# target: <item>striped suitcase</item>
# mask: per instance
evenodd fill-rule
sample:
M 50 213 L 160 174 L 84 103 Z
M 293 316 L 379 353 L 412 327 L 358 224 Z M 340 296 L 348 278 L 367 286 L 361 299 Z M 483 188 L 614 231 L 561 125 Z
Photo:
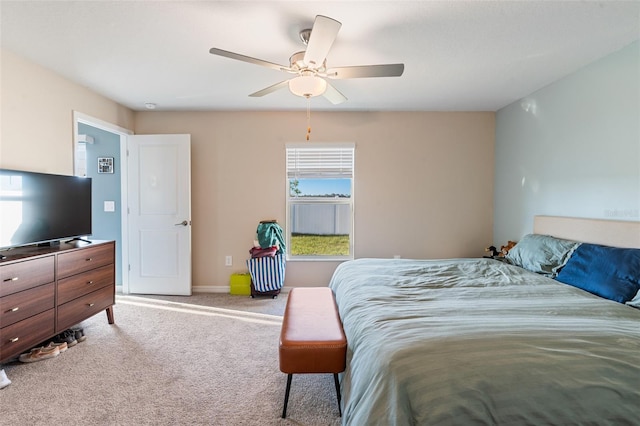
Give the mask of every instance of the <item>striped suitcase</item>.
M 275 297 L 279 294 L 284 283 L 285 273 L 285 266 L 286 262 L 283 254 L 278 254 L 273 257 L 269 256 L 257 258 L 252 258 L 247 260 L 247 265 L 252 279 L 251 286 L 251 296 L 261 295 Z

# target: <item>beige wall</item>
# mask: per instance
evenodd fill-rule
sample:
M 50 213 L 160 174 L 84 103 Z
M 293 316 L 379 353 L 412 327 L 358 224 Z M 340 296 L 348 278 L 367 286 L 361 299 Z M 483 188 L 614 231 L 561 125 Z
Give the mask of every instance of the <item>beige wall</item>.
M 0 51 L 1 64 L 0 141 L 0 167 L 69 175 L 73 174 L 73 110 L 78 111 L 124 128 L 133 129 L 133 111 L 68 80 L 4 49 Z
M 285 224 L 284 143 L 304 141 L 306 133 L 306 112 L 134 112 L 7 51 L 2 51 L 0 167 L 66 174 L 73 173 L 73 137 L 72 114 L 74 110 L 139 133 L 188 133 L 192 136 L 193 290 L 227 286 L 231 272 L 242 271 L 259 221 L 266 218 L 274 218 Z M 345 113 L 312 112 L 312 142 L 356 142 L 355 212 L 355 257 L 437 257 L 479 256 L 492 238 L 495 113 L 432 113 L 428 112 L 382 113 L 371 112 Z M 337 262 L 288 262 L 286 286 L 327 285 Z M 224 267 L 224 255 L 233 255 L 234 267 Z
M 312 112 L 312 142 L 355 142 L 355 257 L 391 257 L 396 254 L 406 257 L 434 258 L 480 256 L 491 238 L 493 225 L 494 113 L 450 113 L 412 112 L 392 113 L 358 112 L 346 113 Z M 137 112 L 135 119 L 135 133 L 190 133 L 192 138 L 193 286 L 227 286 L 230 273 L 243 270 L 259 220 L 274 218 L 284 225 L 285 213 L 285 143 L 305 140 L 306 112 Z M 326 285 L 338 263 L 334 262 L 288 262 L 285 286 Z M 224 267 L 224 255 L 233 255 L 234 267 Z

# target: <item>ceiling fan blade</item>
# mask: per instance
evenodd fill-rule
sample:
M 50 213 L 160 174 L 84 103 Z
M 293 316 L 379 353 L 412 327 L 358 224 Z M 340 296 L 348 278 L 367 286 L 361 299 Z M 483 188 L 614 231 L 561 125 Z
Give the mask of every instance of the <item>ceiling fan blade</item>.
M 212 54 L 225 57 L 263 66 L 274 69 L 288 71 L 289 67 L 258 59 L 236 53 L 215 48 L 212 48 L 208 51 Z
M 352 66 L 342 67 L 338 67 L 327 70 L 326 75 L 328 78 L 337 79 L 363 78 L 376 77 L 393 77 L 402 76 L 404 69 L 404 64 L 384 64 L 380 65 Z
M 327 99 L 333 104 L 339 104 L 346 101 L 348 99 L 333 86 L 327 82 L 326 90 L 323 94 L 323 96 Z
M 342 24 L 334 19 L 321 15 L 317 15 L 311 32 L 303 60 L 305 64 L 311 68 L 317 68 L 322 66 Z
M 251 97 L 261 97 L 281 89 L 287 87 L 289 82 L 289 80 L 285 80 L 258 91 L 249 95 Z

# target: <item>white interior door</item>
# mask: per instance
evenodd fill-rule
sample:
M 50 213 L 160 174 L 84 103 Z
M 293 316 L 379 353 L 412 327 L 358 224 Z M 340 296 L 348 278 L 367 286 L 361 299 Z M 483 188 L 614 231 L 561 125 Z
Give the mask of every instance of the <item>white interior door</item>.
M 130 293 L 144 294 L 191 295 L 191 221 L 190 188 L 190 135 L 183 134 L 173 135 L 141 135 L 129 136 L 128 140 L 129 250 L 129 259 L 128 272 Z

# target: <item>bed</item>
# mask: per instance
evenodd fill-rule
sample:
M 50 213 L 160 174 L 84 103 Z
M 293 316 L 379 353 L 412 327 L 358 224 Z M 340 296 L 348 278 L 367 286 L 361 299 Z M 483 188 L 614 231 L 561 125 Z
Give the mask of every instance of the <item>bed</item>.
M 412 260 L 408 259 L 359 259 L 343 263 L 336 270 L 329 284 L 335 294 L 348 343 L 347 368 L 341 378 L 343 401 L 343 425 L 437 425 L 506 424 L 511 425 L 574 424 L 623 425 L 640 424 L 640 309 L 558 281 L 566 271 L 572 270 L 587 243 L 602 244 L 626 249 L 625 253 L 638 254 L 633 248 L 640 248 L 640 223 L 544 217 L 536 217 L 533 237 L 550 236 L 570 245 L 559 265 L 543 273 L 493 259 Z M 631 267 L 631 286 L 640 275 L 635 262 Z M 621 268 L 630 267 L 625 259 Z

